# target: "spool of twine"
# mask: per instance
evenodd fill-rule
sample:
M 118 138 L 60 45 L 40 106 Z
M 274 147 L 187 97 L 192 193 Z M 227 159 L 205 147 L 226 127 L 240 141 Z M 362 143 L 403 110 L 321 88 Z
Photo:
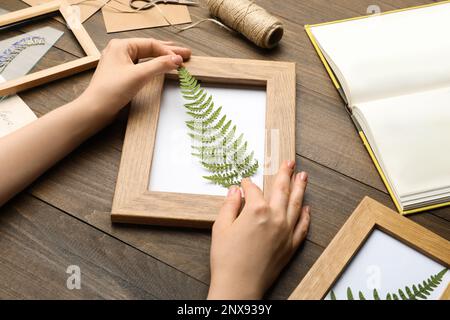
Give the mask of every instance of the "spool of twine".
M 129 7 L 124 9 L 108 6 L 111 10 L 124 13 L 139 13 L 143 10 L 146 10 L 155 7 L 168 24 L 180 32 L 194 28 L 207 21 L 212 22 L 232 32 L 233 31 L 240 33 L 259 47 L 266 48 L 272 48 L 276 46 L 282 38 L 284 31 L 282 24 L 278 19 L 269 13 L 263 8 L 257 5 L 251 0 L 206 0 L 207 6 L 211 15 L 221 20 L 209 18 L 202 19 L 185 27 L 180 28 L 170 21 L 158 4 L 165 1 L 151 0 L 142 1 L 142 6 L 135 5 L 132 1 L 106 0 L 105 7 L 110 3 L 114 2 L 121 6 Z M 76 5 L 94 0 L 77 0 Z
M 248 0 L 207 0 L 207 5 L 211 14 L 221 20 L 225 25 L 242 34 L 248 39 L 258 46 L 264 48 L 272 48 L 276 46 L 282 38 L 284 31 L 282 24 L 278 19 L 269 13 L 263 8 Z

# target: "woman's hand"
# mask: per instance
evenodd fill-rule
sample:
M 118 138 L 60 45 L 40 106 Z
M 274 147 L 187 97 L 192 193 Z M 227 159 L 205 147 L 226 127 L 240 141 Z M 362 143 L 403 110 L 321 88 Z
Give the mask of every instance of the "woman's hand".
M 0 139 L 0 150 L 8 150 L 0 153 L 0 175 L 2 179 L 0 186 L 0 206 L 24 188 L 45 171 L 65 156 L 86 139 L 96 133 L 113 120 L 118 111 L 130 101 L 152 76 L 175 69 L 185 60 L 189 58 L 191 53 L 189 49 L 175 46 L 170 42 L 165 42 L 151 39 L 112 40 L 103 52 L 97 68 L 89 86 L 82 95 L 73 101 L 52 111 L 26 126 Z M 135 64 L 140 58 L 155 57 L 155 59 L 141 63 Z
M 275 179 L 273 190 L 270 200 L 266 201 L 261 190 L 247 178 L 242 181 L 242 187 L 245 197 L 245 206 L 239 215 L 242 200 L 240 189 L 236 187 L 231 187 L 217 219 L 213 227 L 211 251 L 211 282 L 208 299 L 260 299 L 276 278 L 305 238 L 309 227 L 310 219 L 310 208 L 302 205 L 308 177 L 305 172 L 294 174 L 295 161 L 289 161 L 282 165 Z
M 189 59 L 191 53 L 190 49 L 176 46 L 171 42 L 164 41 L 148 38 L 133 38 L 129 39 L 112 39 L 103 51 L 101 58 L 91 81 L 83 96 L 93 106 L 97 108 L 102 112 L 114 115 L 131 100 L 144 85 L 154 76 L 175 69 L 181 65 L 183 61 Z M 137 64 L 138 60 L 156 56 L 154 59 Z

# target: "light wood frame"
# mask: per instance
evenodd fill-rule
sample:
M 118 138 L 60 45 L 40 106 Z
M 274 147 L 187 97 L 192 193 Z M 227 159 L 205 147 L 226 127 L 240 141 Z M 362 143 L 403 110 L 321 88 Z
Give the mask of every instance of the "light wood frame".
M 148 191 L 152 159 L 159 117 L 160 102 L 165 78 L 176 78 L 176 71 L 168 74 L 154 77 L 138 94 L 132 102 L 112 208 L 111 218 L 113 222 L 207 228 L 212 225 L 225 197 Z M 220 58 L 204 57 L 192 57 L 185 65 L 193 76 L 204 82 L 211 83 L 266 86 L 266 132 L 272 129 L 279 130 L 280 141 L 278 159 L 270 158 L 270 139 L 266 133 L 265 162 L 266 168 L 269 161 L 295 160 L 295 124 L 296 80 L 295 63 Z M 264 191 L 266 198 L 270 193 L 273 175 L 268 175 L 265 168 L 264 182 Z
M 382 231 L 446 267 L 450 267 L 450 242 L 425 228 L 402 216 L 372 199 L 366 197 L 360 204 L 347 221 L 291 295 L 289 300 L 323 300 L 327 294 L 370 235 L 375 228 Z M 448 286 L 441 299 L 450 299 L 450 286 Z
M 86 56 L 66 63 L 43 70 L 38 71 L 15 79 L 4 82 L 0 84 L 0 96 L 4 96 L 13 94 L 65 77 L 96 67 L 100 57 L 100 53 L 96 46 L 80 22 L 76 27 L 72 28 L 71 30 L 86 54 Z M 66 21 L 70 21 L 70 5 L 64 0 L 54 1 L 35 6 L 4 14 L 0 16 L 0 27 L 9 25 L 54 12 L 59 11 Z

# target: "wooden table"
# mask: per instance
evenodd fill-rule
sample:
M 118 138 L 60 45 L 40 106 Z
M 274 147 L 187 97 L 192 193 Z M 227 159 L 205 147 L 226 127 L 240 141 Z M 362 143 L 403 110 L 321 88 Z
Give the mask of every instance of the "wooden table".
M 109 215 L 121 153 L 127 114 L 125 110 L 116 122 L 88 141 L 0 210 L 0 298 L 45 298 L 202 299 L 206 297 L 209 280 L 209 259 L 210 231 L 205 231 L 111 224 Z M 101 50 L 111 38 L 148 37 L 173 40 L 180 44 L 191 47 L 195 55 L 221 56 L 241 58 L 293 61 L 297 63 L 297 169 L 309 171 L 310 181 L 305 203 L 312 205 L 312 225 L 307 239 L 268 294 L 268 298 L 285 299 L 307 272 L 364 196 L 369 196 L 393 208 L 393 204 L 355 130 L 338 95 L 313 49 L 303 29 L 304 24 L 316 23 L 362 15 L 373 0 L 310 1 L 288 0 L 279 1 L 259 0 L 258 3 L 283 20 L 286 32 L 280 46 L 272 51 L 260 50 L 247 41 L 213 25 L 206 25 L 178 34 L 169 28 L 148 29 L 107 35 L 100 11 L 83 25 Z M 20 94 L 26 103 L 40 116 L 77 97 L 88 85 L 92 72 L 87 72 Z M 415 221 L 450 240 L 450 207 L 410 217 Z M 40 67 L 59 61 L 70 60 L 82 55 L 71 36 L 67 34 L 41 63 Z M 67 290 L 66 285 L 67 275 L 66 270 L 69 265 L 78 265 L 81 269 L 81 290 Z M 377 1 L 383 11 L 427 3 L 432 1 L 408 0 Z M 0 7 L 11 10 L 26 7 L 19 1 L 1 0 Z M 207 16 L 206 9 L 191 8 L 193 21 Z M 58 29 L 63 26 L 55 21 L 50 24 Z

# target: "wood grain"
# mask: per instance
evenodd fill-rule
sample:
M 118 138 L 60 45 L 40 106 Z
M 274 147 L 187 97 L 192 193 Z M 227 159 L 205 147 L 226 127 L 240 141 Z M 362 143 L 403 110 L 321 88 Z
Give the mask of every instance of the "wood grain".
M 303 28 L 304 24 L 317 23 L 362 15 L 373 1 L 367 0 L 318 0 L 310 1 L 288 0 L 282 1 L 256 0 L 256 3 L 266 8 L 282 20 L 285 28 L 285 33 L 279 47 L 270 51 L 258 49 L 246 40 L 216 26 L 207 24 L 178 34 L 171 27 L 106 34 L 101 13 L 95 14 L 83 25 L 99 49 L 103 49 L 111 38 L 144 37 L 172 40 L 181 45 L 191 47 L 194 55 L 281 61 L 291 61 L 296 63 L 296 138 L 297 168 L 310 172 L 310 182 L 305 199 L 312 207 L 312 223 L 307 243 L 302 247 L 268 294 L 268 298 L 285 299 L 308 271 L 362 199 L 367 195 L 392 208 L 392 203 L 345 110 L 342 102 L 307 38 Z M 209 254 L 210 236 L 208 231 L 127 225 L 112 225 L 109 217 L 127 120 L 127 110 L 123 111 L 115 123 L 85 143 L 53 169 L 39 179 L 28 192 L 66 213 L 121 241 L 125 245 L 153 257 L 205 283 L 209 282 Z M 77 97 L 89 83 L 93 72 L 88 71 L 21 93 L 21 97 L 38 115 L 42 115 Z M 450 210 L 446 208 L 409 218 L 450 241 Z M 433 2 L 422 0 L 394 0 L 377 2 L 383 11 Z M 14 272 L 8 280 L 11 285 L 22 283 L 22 295 L 29 297 L 39 297 L 39 292 L 26 284 Z M 70 37 L 64 35 L 56 46 L 78 57 L 82 57 L 82 50 L 74 45 Z M 167 282 L 173 290 L 184 290 L 185 283 L 167 275 Z M 207 10 L 200 8 L 189 8 L 194 21 L 207 16 Z M 25 7 L 21 1 L 0 0 L 0 7 Z M 153 292 L 149 285 L 145 284 L 149 293 L 157 296 L 157 289 Z M 3 219 L 1 224 L 5 224 L 14 214 Z M 11 259 L 9 252 L 2 257 L 6 260 Z M 29 199 L 18 199 L 26 204 Z M 0 284 L 0 293 L 6 287 Z M 19 261 L 17 265 L 26 265 Z
M 30 196 L 21 195 L 0 210 L 0 250 L 2 254 L 0 258 L 0 298 L 76 299 L 202 299 L 206 296 L 207 286 L 194 279 L 103 233 Z M 66 282 L 69 275 L 65 272 L 70 265 L 79 266 L 81 273 L 81 290 L 67 290 Z

